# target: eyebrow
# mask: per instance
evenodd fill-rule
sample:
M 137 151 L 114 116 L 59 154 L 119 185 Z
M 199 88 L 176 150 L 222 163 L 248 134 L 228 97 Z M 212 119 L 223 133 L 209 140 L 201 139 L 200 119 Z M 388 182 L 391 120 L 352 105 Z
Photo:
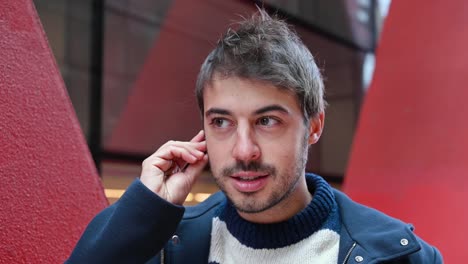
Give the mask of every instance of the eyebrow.
M 214 114 L 225 115 L 231 115 L 231 112 L 227 110 L 219 108 L 212 108 L 208 109 L 205 113 L 206 118 L 207 117 Z
M 279 105 L 273 104 L 275 105 L 269 105 L 256 110 L 253 114 L 258 115 L 273 111 L 277 111 L 282 112 L 289 115 L 289 111 L 285 108 Z M 210 108 L 205 112 L 205 116 L 208 117 L 215 114 L 222 115 L 232 115 L 232 113 L 228 110 L 220 108 Z
M 256 115 L 263 114 L 267 112 L 276 111 L 282 112 L 286 114 L 289 114 L 289 111 L 285 108 L 279 105 L 273 104 L 275 105 L 271 105 L 263 107 L 259 109 L 254 112 Z

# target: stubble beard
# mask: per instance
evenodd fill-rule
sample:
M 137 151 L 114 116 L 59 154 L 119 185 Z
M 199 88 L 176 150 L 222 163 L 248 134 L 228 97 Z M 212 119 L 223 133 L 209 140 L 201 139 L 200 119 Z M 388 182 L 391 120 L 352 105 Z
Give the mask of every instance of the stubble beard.
M 213 172 L 215 181 L 219 188 L 221 189 L 238 212 L 250 214 L 261 213 L 279 204 L 290 196 L 292 192 L 296 189 L 297 184 L 305 172 L 305 168 L 307 161 L 308 152 L 307 135 L 302 143 L 302 147 L 293 164 L 294 168 L 290 170 L 286 169 L 278 174 L 277 168 L 271 164 L 267 164 L 256 161 L 253 161 L 246 164 L 240 161 L 233 165 L 224 168 L 219 172 Z M 267 199 L 258 198 L 256 192 L 250 193 L 240 193 L 236 191 L 238 193 L 232 193 L 227 191 L 226 182 L 231 175 L 240 171 L 254 171 L 267 172 L 271 178 L 270 181 L 275 182 L 279 184 L 269 195 Z M 291 174 L 293 174 L 294 178 L 291 178 Z M 282 182 L 278 183 L 278 179 Z

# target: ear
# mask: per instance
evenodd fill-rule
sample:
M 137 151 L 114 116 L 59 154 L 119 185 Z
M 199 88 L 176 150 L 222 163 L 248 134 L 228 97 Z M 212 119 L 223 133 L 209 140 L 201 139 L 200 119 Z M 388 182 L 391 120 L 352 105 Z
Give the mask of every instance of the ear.
M 321 135 L 323 130 L 324 124 L 325 115 L 324 112 L 320 112 L 314 117 L 310 120 L 309 129 L 309 139 L 308 141 L 309 145 L 317 143 L 320 138 Z

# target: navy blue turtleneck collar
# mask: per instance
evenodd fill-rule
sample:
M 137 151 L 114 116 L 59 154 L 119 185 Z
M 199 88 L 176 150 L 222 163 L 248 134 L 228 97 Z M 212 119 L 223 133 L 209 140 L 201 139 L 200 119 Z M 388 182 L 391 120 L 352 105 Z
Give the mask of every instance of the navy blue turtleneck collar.
M 219 219 L 225 222 L 230 233 L 243 244 L 249 247 L 256 248 L 279 248 L 296 243 L 308 237 L 320 229 L 327 228 L 339 233 L 340 224 L 339 223 L 339 216 L 332 189 L 328 183 L 319 176 L 312 174 L 306 174 L 306 180 L 308 188 L 313 197 L 312 201 L 300 212 L 291 218 L 282 222 L 270 224 L 258 224 L 246 221 L 241 217 L 233 206 L 231 202 L 227 202 L 220 212 Z

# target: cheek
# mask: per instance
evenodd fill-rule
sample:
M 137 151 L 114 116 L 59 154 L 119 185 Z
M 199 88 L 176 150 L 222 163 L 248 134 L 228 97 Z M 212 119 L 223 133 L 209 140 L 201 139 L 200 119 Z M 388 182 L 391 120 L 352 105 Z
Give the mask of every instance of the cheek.
M 222 166 L 223 159 L 224 160 L 228 160 L 227 153 L 227 146 L 223 146 L 223 144 L 218 142 L 212 142 L 211 140 L 207 139 L 207 151 L 210 163 L 212 170 L 217 171 L 218 168 Z
M 270 163 L 278 167 L 283 167 L 295 164 L 295 162 L 299 155 L 303 155 L 303 152 L 301 151 L 303 148 L 302 140 L 296 140 L 296 138 L 292 138 L 279 142 L 280 141 L 274 142 L 269 142 L 263 145 L 262 153 L 263 159 L 264 157 L 264 162 Z

